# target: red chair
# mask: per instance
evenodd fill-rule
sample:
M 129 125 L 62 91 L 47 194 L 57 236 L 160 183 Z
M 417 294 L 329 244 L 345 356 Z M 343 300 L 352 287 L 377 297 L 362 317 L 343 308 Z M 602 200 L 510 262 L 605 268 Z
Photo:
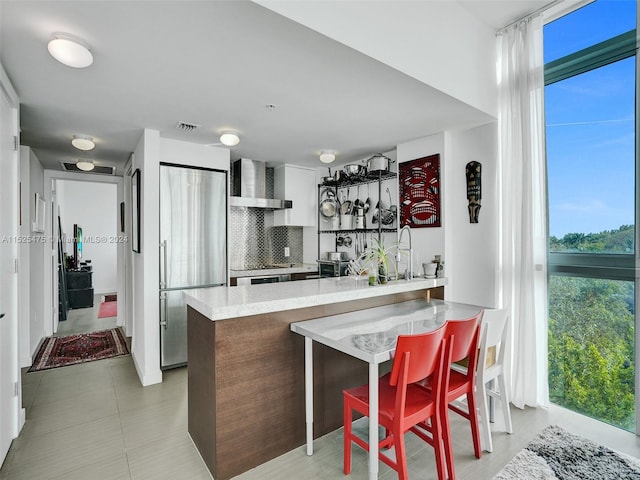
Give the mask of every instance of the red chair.
M 452 320 L 447 322 L 445 336 L 452 339 L 450 343 L 451 355 L 451 365 L 449 375 L 448 391 L 446 395 L 445 405 L 452 410 L 470 421 L 475 457 L 481 458 L 481 444 L 475 390 L 475 381 L 478 358 L 478 348 L 480 332 L 480 327 L 483 311 L 480 311 L 477 315 L 465 320 Z M 453 453 L 451 443 L 449 421 L 447 410 L 443 408 L 442 428 L 448 473 L 451 480 L 455 480 L 455 473 Z M 468 411 L 462 409 L 452 403 L 454 400 L 466 395 Z M 463 372 L 455 370 L 455 362 L 459 362 L 467 359 L 467 369 Z M 431 390 L 431 382 L 427 381 L 420 383 L 427 391 Z M 423 421 L 419 426 L 431 432 L 431 427 Z
M 445 454 L 443 446 L 441 421 L 447 385 L 451 354 L 445 336 L 445 328 L 443 326 L 432 332 L 415 335 L 400 335 L 398 339 L 391 373 L 379 379 L 379 424 L 387 430 L 388 435 L 377 444 L 379 459 L 398 472 L 399 480 L 407 480 L 407 467 L 404 436 L 406 432 L 411 431 L 434 447 L 439 480 L 446 480 Z M 351 441 L 368 451 L 370 445 L 352 432 L 352 409 L 365 416 L 369 416 L 369 388 L 366 384 L 343 391 L 344 401 L 344 472 L 347 476 L 351 471 Z M 430 377 L 435 388 L 430 392 L 417 385 L 417 381 Z M 427 435 L 424 431 L 415 427 L 419 423 L 428 421 L 434 427 L 430 429 L 431 436 Z M 395 448 L 396 461 L 379 451 L 392 446 Z

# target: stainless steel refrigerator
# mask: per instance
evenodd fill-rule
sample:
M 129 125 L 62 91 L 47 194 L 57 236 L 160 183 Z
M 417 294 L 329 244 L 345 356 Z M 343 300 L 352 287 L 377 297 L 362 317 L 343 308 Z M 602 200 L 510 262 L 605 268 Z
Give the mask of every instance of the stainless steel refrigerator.
M 160 165 L 160 329 L 161 351 L 161 368 L 166 369 L 184 365 L 187 361 L 187 331 L 186 306 L 181 292 L 186 289 L 224 286 L 227 280 L 227 172 L 165 164 Z

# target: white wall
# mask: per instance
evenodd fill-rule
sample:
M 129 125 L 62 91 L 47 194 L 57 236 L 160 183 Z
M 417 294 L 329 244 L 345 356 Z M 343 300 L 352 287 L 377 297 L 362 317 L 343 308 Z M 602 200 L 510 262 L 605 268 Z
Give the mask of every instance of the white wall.
M 73 256 L 74 249 L 73 244 L 74 223 L 82 228 L 83 236 L 83 247 L 81 261 L 91 260 L 93 271 L 92 279 L 95 294 L 115 293 L 118 287 L 117 250 L 119 231 L 119 203 L 117 199 L 117 185 L 69 180 L 57 180 L 57 191 L 63 231 L 66 236 L 65 250 L 68 256 Z
M 434 255 L 441 253 L 448 282 L 444 294 L 447 300 L 493 307 L 497 305 L 497 280 L 499 272 L 498 258 L 499 244 L 498 233 L 497 153 L 497 125 L 493 123 L 465 131 L 448 131 L 399 145 L 397 149 L 397 158 L 400 163 L 435 154 L 440 154 L 440 168 L 442 227 L 412 229 L 412 236 L 414 252 L 414 271 L 421 271 L 421 263 L 432 260 Z M 474 160 L 482 163 L 482 204 L 478 224 L 469 223 L 465 168 L 467 163 Z
M 411 232 L 414 255 L 413 269 L 415 273 L 422 272 L 421 264 L 433 260 L 434 255 L 442 255 L 446 267 L 447 257 L 445 250 L 445 229 L 448 224 L 448 205 L 445 198 L 448 186 L 445 165 L 449 161 L 445 146 L 445 135 L 441 133 L 396 146 L 398 163 L 402 163 L 434 154 L 440 154 L 441 213 L 442 217 L 441 227 L 412 228 Z M 444 275 L 448 276 L 446 270 Z
M 497 115 L 497 93 L 495 71 L 495 31 L 477 20 L 465 9 L 454 1 L 386 1 L 364 2 L 360 1 L 290 0 L 254 0 L 255 2 L 361 52 L 419 80 L 494 117 Z
M 132 170 L 140 169 L 141 181 L 141 238 L 141 253 L 133 253 L 133 321 L 132 356 L 141 382 L 144 386 L 161 382 L 159 324 L 159 198 L 159 164 L 163 162 L 229 171 L 230 153 L 228 149 L 200 145 L 179 141 L 160 138 L 158 131 L 146 128 L 134 152 Z
M 44 309 L 42 295 L 44 284 L 44 273 L 42 268 L 45 245 L 42 241 L 44 233 L 31 232 L 32 223 L 35 219 L 35 193 L 44 196 L 44 177 L 43 168 L 38 158 L 29 147 L 21 146 L 20 151 L 21 217 L 20 236 L 28 241 L 19 245 L 20 261 L 20 357 L 21 367 L 30 366 L 34 355 L 40 342 L 45 335 L 44 328 Z
M 450 147 L 447 166 L 447 194 L 445 198 L 447 209 L 447 220 L 445 247 L 447 253 L 445 265 L 445 274 L 451 278 L 447 289 L 447 299 L 454 301 L 492 307 L 498 307 L 499 249 L 499 214 L 497 174 L 497 123 L 492 123 L 484 126 L 464 131 L 448 132 Z M 482 164 L 481 179 L 481 206 L 478 224 L 469 223 L 465 168 L 469 161 L 478 161 Z

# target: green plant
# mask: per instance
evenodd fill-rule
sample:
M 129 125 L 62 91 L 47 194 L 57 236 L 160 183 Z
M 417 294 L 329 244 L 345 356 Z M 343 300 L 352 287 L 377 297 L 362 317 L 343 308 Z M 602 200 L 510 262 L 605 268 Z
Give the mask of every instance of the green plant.
M 360 263 L 365 268 L 383 268 L 385 275 L 389 273 L 389 267 L 390 263 L 394 267 L 395 278 L 398 278 L 397 264 L 395 260 L 395 256 L 397 253 L 397 242 L 394 242 L 391 246 L 387 247 L 384 244 L 384 238 L 380 238 L 380 240 L 374 238 L 371 245 L 360 257 Z

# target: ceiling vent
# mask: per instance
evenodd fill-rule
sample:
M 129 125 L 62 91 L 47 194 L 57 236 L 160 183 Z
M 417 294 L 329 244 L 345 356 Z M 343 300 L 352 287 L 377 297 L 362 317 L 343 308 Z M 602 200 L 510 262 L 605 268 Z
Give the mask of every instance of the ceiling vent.
M 184 122 L 178 122 L 176 125 L 177 130 L 187 133 L 191 133 L 193 132 L 200 127 L 200 125 Z
M 89 171 L 84 171 L 78 168 L 75 163 L 61 162 L 63 170 L 71 172 L 76 172 L 90 174 L 115 175 L 116 166 L 103 166 L 95 165 L 93 170 Z

